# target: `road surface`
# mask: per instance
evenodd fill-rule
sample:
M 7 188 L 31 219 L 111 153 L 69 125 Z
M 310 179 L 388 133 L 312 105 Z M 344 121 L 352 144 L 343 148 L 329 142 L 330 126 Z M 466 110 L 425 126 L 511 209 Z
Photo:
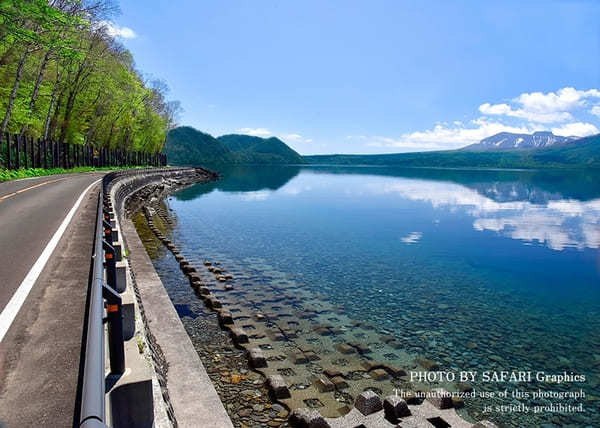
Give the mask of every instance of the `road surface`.
M 103 173 L 87 173 L 51 176 L 0 183 L 0 427 L 23 427 L 34 426 L 71 427 L 78 416 L 79 403 L 77 397 L 86 303 L 99 184 L 91 185 L 102 177 Z M 65 230 L 61 238 L 57 240 L 61 230 Z M 77 210 L 71 210 L 79 200 Z

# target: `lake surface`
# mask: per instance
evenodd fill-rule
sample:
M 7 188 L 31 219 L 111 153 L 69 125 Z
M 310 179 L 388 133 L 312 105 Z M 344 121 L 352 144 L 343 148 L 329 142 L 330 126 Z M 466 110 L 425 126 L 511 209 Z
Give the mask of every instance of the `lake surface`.
M 326 302 L 338 308 L 341 328 L 350 329 L 347 319 L 371 323 L 379 334 L 395 337 L 396 351 L 374 347 L 374 359 L 390 359 L 401 365 L 404 353 L 438 362 L 441 370 L 462 371 L 524 370 L 586 375 L 586 382 L 555 384 L 536 382 L 501 384 L 474 382 L 475 389 L 496 391 L 507 387 L 512 390 L 576 391 L 582 388 L 586 395 L 584 399 L 502 399 L 495 404 L 583 404 L 583 412 L 545 412 L 535 415 L 516 411 L 483 413 L 484 400 L 467 400 L 466 412 L 477 419 L 487 418 L 506 424 L 532 426 L 550 422 L 580 426 L 600 426 L 599 404 L 600 338 L 600 178 L 592 174 L 557 172 L 424 170 L 359 167 L 242 167 L 222 169 L 223 179 L 213 183 L 195 185 L 172 196 L 168 203 L 176 222 L 172 238 L 185 254 L 208 260 L 219 260 L 240 275 L 252 271 L 252 278 L 287 278 L 300 290 L 304 300 Z M 161 260 L 154 261 L 161 274 Z

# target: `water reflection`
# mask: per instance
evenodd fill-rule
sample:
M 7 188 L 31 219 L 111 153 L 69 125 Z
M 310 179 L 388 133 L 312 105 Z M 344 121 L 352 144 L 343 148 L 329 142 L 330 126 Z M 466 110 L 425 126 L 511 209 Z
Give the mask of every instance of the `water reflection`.
M 457 184 L 422 180 L 404 179 L 397 179 L 381 187 L 373 184 L 368 184 L 372 193 L 395 193 L 408 200 L 429 202 L 434 208 L 443 208 L 452 209 L 463 208 L 467 214 L 475 218 L 472 226 L 477 230 L 487 230 L 496 232 L 514 239 L 530 242 L 539 242 L 554 250 L 562 250 L 568 247 L 580 248 L 600 248 L 600 199 L 595 199 L 584 202 L 572 199 L 562 199 L 554 200 L 547 196 L 539 199 L 545 202 L 537 203 L 531 202 L 531 195 L 544 193 L 534 188 L 525 192 L 522 183 L 505 183 L 501 186 L 496 183 L 489 183 L 487 187 L 476 190 Z M 494 195 L 494 199 L 486 195 Z
M 213 192 L 238 193 L 241 200 L 247 202 L 263 202 L 275 193 L 285 197 L 318 192 L 322 187 L 333 184 L 326 176 L 345 175 L 345 179 L 335 181 L 347 183 L 343 192 L 356 196 L 396 194 L 405 199 L 429 203 L 436 209 L 456 210 L 461 208 L 468 215 L 474 218 L 473 227 L 480 231 L 491 231 L 510 238 L 530 243 L 539 243 L 557 251 L 569 248 L 600 248 L 600 181 L 595 171 L 559 171 L 453 170 L 412 168 L 355 167 L 239 166 L 223 166 L 218 168 L 223 177 L 215 182 L 191 187 L 174 195 L 177 200 L 191 200 Z M 422 232 L 414 232 L 399 239 L 405 244 L 414 244 L 420 241 Z

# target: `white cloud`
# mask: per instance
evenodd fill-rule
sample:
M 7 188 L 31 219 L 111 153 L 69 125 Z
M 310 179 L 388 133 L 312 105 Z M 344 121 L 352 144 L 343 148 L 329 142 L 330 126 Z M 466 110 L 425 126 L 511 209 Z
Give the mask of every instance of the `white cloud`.
M 264 137 L 268 137 L 273 135 L 273 134 L 269 129 L 265 128 L 251 128 L 245 127 L 247 128 L 241 128 L 236 132 L 240 133 L 253 136 Z
M 112 37 L 129 39 L 136 38 L 137 34 L 131 28 L 127 27 L 121 27 L 114 23 L 109 21 L 101 21 L 99 24 L 100 26 L 105 28 L 108 35 Z
M 576 122 L 562 125 L 559 127 L 552 128 L 552 132 L 556 135 L 567 136 L 576 136 L 583 137 L 600 133 L 599 129 L 594 125 L 590 123 Z
M 292 133 L 292 134 L 281 135 L 280 138 L 284 141 L 288 143 L 311 143 L 313 140 L 309 138 L 306 138 L 301 135 L 296 133 Z
M 537 131 L 551 131 L 557 135 L 582 137 L 600 133 L 598 125 L 575 119 L 582 113 L 600 116 L 600 93 L 599 89 L 580 90 L 570 87 L 566 87 L 553 92 L 544 93 L 540 92 L 524 93 L 514 98 L 508 103 L 485 103 L 480 105 L 478 109 L 483 116 L 468 122 L 456 120 L 451 122 L 439 122 L 432 128 L 403 134 L 397 137 L 380 136 L 348 135 L 346 139 L 361 140 L 365 147 L 388 148 L 403 152 L 455 149 L 478 142 L 485 138 L 501 132 L 522 133 L 531 133 Z
M 254 128 L 247 127 L 236 130 L 237 133 L 265 138 L 275 136 L 276 134 L 267 128 Z M 310 143 L 314 140 L 305 137 L 297 133 L 290 133 L 276 136 L 288 144 L 301 143 Z
M 577 90 L 571 87 L 566 87 L 554 92 L 544 93 L 540 92 L 524 93 L 513 99 L 512 102 L 513 106 L 505 103 L 499 104 L 485 103 L 479 106 L 479 111 L 486 115 L 506 116 L 524 119 L 532 122 L 545 123 L 562 122 L 574 119 L 573 118 L 572 112 L 585 106 L 588 99 L 600 98 L 600 93 L 597 89 L 583 90 Z
M 525 126 L 511 126 L 482 118 L 471 121 L 471 127 L 466 127 L 462 124 L 454 126 L 437 125 L 432 129 L 403 134 L 399 137 L 395 138 L 380 136 L 356 136 L 352 138 L 366 141 L 366 146 L 371 147 L 392 148 L 407 152 L 426 150 L 443 150 L 454 149 L 478 142 L 482 139 L 500 132 L 527 133 L 533 132 L 533 129 Z

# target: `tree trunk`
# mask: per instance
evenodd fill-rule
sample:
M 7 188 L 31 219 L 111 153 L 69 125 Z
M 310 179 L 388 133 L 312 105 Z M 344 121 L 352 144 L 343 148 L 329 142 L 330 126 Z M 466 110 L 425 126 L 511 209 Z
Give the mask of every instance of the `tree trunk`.
M 52 52 L 52 49 L 49 49 L 46 53 L 42 61 L 32 94 L 29 106 L 29 118 L 33 115 L 35 105 L 39 92 L 44 73 Z M 24 123 L 20 133 L 20 136 L 24 134 L 27 128 L 28 124 Z
M 70 120 L 74 105 L 76 96 L 77 94 L 75 90 L 71 90 L 68 97 L 65 112 L 63 119 L 63 122 L 61 126 L 61 131 L 59 141 L 66 142 L 66 136 L 68 129 Z
M 59 81 L 60 77 L 59 64 L 57 64 L 57 75 L 55 84 L 52 93 L 48 111 L 45 123 L 44 130 L 44 139 L 45 141 L 48 137 L 53 110 L 54 104 L 56 99 L 57 91 L 58 93 Z
M 64 94 L 65 90 L 63 89 L 62 89 L 59 94 L 51 121 L 48 136 L 51 138 L 55 135 L 55 131 L 58 124 L 59 117 L 61 108 L 63 103 Z
M 29 47 L 27 47 L 25 52 L 18 65 L 15 80 L 5 115 L 1 126 L 0 135 L 4 135 L 5 134 L 17 94 L 18 89 L 22 76 L 24 67 L 27 59 L 30 53 Z

